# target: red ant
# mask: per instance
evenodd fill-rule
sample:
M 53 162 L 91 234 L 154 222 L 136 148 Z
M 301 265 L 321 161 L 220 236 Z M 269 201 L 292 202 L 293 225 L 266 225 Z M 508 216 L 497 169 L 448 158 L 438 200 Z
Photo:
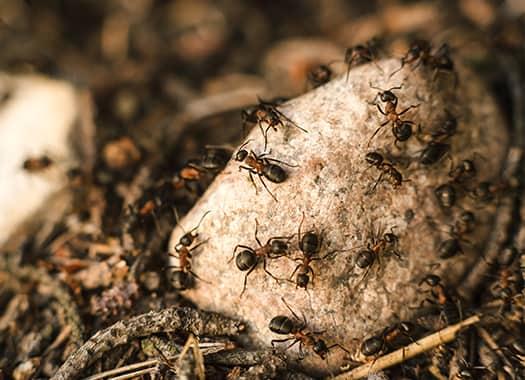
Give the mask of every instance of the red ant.
M 355 264 L 361 269 L 365 269 L 364 274 L 355 287 L 357 289 L 358 287 L 367 276 L 371 268 L 376 261 L 380 264 L 380 256 L 388 252 L 387 248 L 391 248 L 388 253 L 394 254 L 398 259 L 402 259 L 397 249 L 399 238 L 393 232 L 394 227 L 392 227 L 389 232 L 383 234 L 378 237 L 373 237 L 372 242 L 369 242 L 365 248 L 356 248 L 359 249 L 356 257 Z
M 320 358 L 324 360 L 331 349 L 338 347 L 349 354 L 350 352 L 340 344 L 335 344 L 328 346 L 325 341 L 317 336 L 324 332 L 307 331 L 307 322 L 303 313 L 302 317 L 302 321 L 286 302 L 282 297 L 282 301 L 294 317 L 294 321 L 287 316 L 279 315 L 271 319 L 269 325 L 269 329 L 273 332 L 280 335 L 289 335 L 289 338 L 279 339 L 273 339 L 271 342 L 273 348 L 276 343 L 283 343 L 292 340 L 294 341 L 285 349 L 287 350 L 299 342 L 299 351 L 300 355 L 299 360 L 302 360 L 306 357 L 303 351 L 303 347 L 310 347 Z
M 412 69 L 416 69 L 421 64 L 434 70 L 433 79 L 434 80 L 439 72 L 446 72 L 454 75 L 455 86 L 457 86 L 458 80 L 458 76 L 454 69 L 454 63 L 450 55 L 450 48 L 448 44 L 444 43 L 432 54 L 432 46 L 430 42 L 426 40 L 415 40 L 410 46 L 408 51 L 401 59 L 401 64 L 400 68 L 391 73 L 390 76 L 391 77 L 402 69 L 407 64 L 414 64 Z
M 461 309 L 459 301 L 456 297 L 451 294 L 450 290 L 446 289 L 442 282 L 441 278 L 438 276 L 433 274 L 429 274 L 422 279 L 419 283 L 419 287 L 425 284 L 430 287 L 429 292 L 432 298 L 427 298 L 420 303 L 423 304 L 427 302 L 434 305 L 439 305 L 441 316 L 447 325 L 453 324 L 459 322 L 462 318 L 461 313 Z
M 346 81 L 348 81 L 349 74 L 352 67 L 364 64 L 375 60 L 377 56 L 377 51 L 380 45 L 380 41 L 376 37 L 371 39 L 363 44 L 356 45 L 345 50 L 345 55 L 344 62 L 347 66 Z
M 321 64 L 311 69 L 307 74 L 307 81 L 311 84 L 312 88 L 316 88 L 321 86 L 325 84 L 331 80 L 333 73 L 332 69 L 327 65 Z
M 257 193 L 257 187 L 253 178 L 253 175 L 257 175 L 264 187 L 276 202 L 278 200 L 268 188 L 263 178 L 265 178 L 275 183 L 283 183 L 287 178 L 287 174 L 282 167 L 272 162 L 280 163 L 290 167 L 296 167 L 296 165 L 291 165 L 279 160 L 267 157 L 266 156 L 270 153 L 263 153 L 259 155 L 252 151 L 249 151 L 243 148 L 250 142 L 246 141 L 238 150 L 234 157 L 236 161 L 242 162 L 247 166 L 239 165 L 239 170 L 243 169 L 248 171 L 250 179 Z
M 179 261 L 179 265 L 173 266 L 168 266 L 168 268 L 177 269 L 172 275 L 172 280 L 176 289 L 183 290 L 188 289 L 191 283 L 190 274 L 201 281 L 205 281 L 195 274 L 192 270 L 191 264 L 192 252 L 207 242 L 208 240 L 203 241 L 191 247 L 200 234 L 197 231 L 205 217 L 211 211 L 207 211 L 201 218 L 197 226 L 188 232 L 185 232 L 179 240 L 175 247 L 175 253 L 169 253 L 169 255 L 178 259 Z
M 262 261 L 264 271 L 277 281 L 280 280 L 267 270 L 267 259 L 275 259 L 285 256 L 288 252 L 289 247 L 288 242 L 292 237 L 270 237 L 264 246 L 258 238 L 258 229 L 259 225 L 257 219 L 255 219 L 256 224 L 255 233 L 255 239 L 259 246 L 259 248 L 254 248 L 244 245 L 238 245 L 234 248 L 233 255 L 230 261 L 235 258 L 238 269 L 247 272 L 244 278 L 243 287 L 240 297 L 244 294 L 247 286 L 247 278 L 254 270 L 259 262 Z M 236 252 L 240 248 L 244 249 L 235 256 Z
M 301 229 L 305 216 L 303 212 L 303 217 L 298 228 L 298 247 L 303 256 L 293 260 L 300 262 L 296 267 L 290 278 L 293 278 L 294 274 L 297 273 L 295 281 L 296 287 L 304 288 L 306 291 L 308 285 L 310 282 L 310 273 L 313 286 L 315 274 L 311 264 L 314 261 L 322 260 L 335 253 L 337 251 L 333 251 L 322 257 L 318 257 L 323 243 L 323 233 L 318 233 L 312 230 L 307 232 L 302 235 L 301 233 Z
M 261 131 L 265 141 L 264 150 L 267 148 L 267 135 L 269 130 L 272 129 L 277 132 L 277 126 L 285 127 L 283 120 L 295 127 L 306 133 L 307 131 L 298 125 L 276 108 L 285 101 L 281 99 L 275 99 L 271 101 L 265 101 L 259 98 L 258 97 L 259 104 L 250 108 L 248 108 L 242 111 L 241 116 L 243 123 L 243 128 L 248 123 L 253 123 L 258 125 Z M 266 123 L 266 129 L 263 128 L 262 123 Z
M 393 87 L 387 90 L 383 90 L 380 88 L 374 86 L 370 83 L 370 87 L 379 90 L 374 100 L 371 104 L 375 104 L 380 113 L 386 117 L 385 122 L 384 120 L 369 139 L 368 144 L 369 145 L 371 141 L 383 127 L 390 123 L 392 124 L 392 132 L 395 138 L 395 145 L 399 141 L 403 142 L 409 139 L 412 135 L 412 127 L 415 123 L 412 121 L 406 120 L 402 120 L 401 116 L 411 109 L 416 108 L 420 105 L 412 105 L 399 112 L 396 111 L 398 103 L 398 97 L 391 91 L 393 90 L 402 88 L 402 86 Z M 385 105 L 384 111 L 376 101 L 378 97 Z
M 377 169 L 381 172 L 373 187 L 366 192 L 367 196 L 368 195 L 372 194 L 375 190 L 377 186 L 381 181 L 385 180 L 391 184 L 395 189 L 399 188 L 403 182 L 407 182 L 411 180 L 404 180 L 402 174 L 397 170 L 393 164 L 389 162 L 385 162 L 384 157 L 378 152 L 370 152 L 365 155 L 366 162 Z

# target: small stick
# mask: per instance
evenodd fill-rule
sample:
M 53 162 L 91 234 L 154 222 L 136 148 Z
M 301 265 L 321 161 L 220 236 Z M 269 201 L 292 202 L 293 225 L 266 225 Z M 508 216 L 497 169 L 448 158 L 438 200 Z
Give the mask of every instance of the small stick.
M 190 332 L 198 336 L 207 335 L 215 336 L 219 335 L 234 336 L 244 330 L 244 324 L 227 318 L 216 313 L 202 312 L 186 307 L 172 307 L 159 311 L 155 311 L 140 315 L 127 320 L 118 321 L 113 325 L 96 333 L 67 359 L 51 379 L 56 380 L 77 379 L 82 371 L 105 353 L 120 345 L 128 343 L 134 339 L 162 332 L 168 332 L 179 331 Z
M 333 380 L 342 380 L 359 379 L 368 376 L 370 373 L 379 371 L 403 362 L 408 359 L 414 357 L 440 345 L 454 340 L 458 332 L 468 326 L 478 323 L 481 319 L 477 314 L 456 324 L 445 328 L 435 333 L 421 339 L 411 344 L 379 358 L 373 362 L 367 363 L 348 372 L 336 376 Z

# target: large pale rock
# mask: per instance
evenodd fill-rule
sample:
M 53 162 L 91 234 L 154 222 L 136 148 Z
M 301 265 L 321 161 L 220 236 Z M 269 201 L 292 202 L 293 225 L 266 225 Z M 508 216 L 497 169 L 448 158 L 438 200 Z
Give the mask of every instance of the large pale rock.
M 285 299 L 298 314 L 304 313 L 312 330 L 323 330 L 327 344 L 340 343 L 353 350 L 357 349 L 358 341 L 394 322 L 396 317 L 408 319 L 425 296 L 418 289 L 418 281 L 429 272 L 440 274 L 450 284 L 455 284 L 479 256 L 479 249 L 491 227 L 493 206 L 476 205 L 470 197 L 464 196 L 458 202 L 460 207 L 474 212 L 478 222 L 475 232 L 467 236 L 475 245 L 464 244 L 465 254 L 445 260 L 439 259 L 436 251 L 440 242 L 451 237 L 445 232 L 461 210 L 457 206 L 448 213 L 437 207 L 433 191 L 436 186 L 450 180 L 450 166 L 466 158 L 474 159 L 479 169 L 478 181 L 496 177 L 507 146 L 506 128 L 493 100 L 478 78 L 464 70 L 459 72 L 460 83 L 455 90 L 450 76 L 441 75 L 433 82 L 431 72 L 421 68 L 413 70 L 406 68 L 389 79 L 389 74 L 399 67 L 399 60 L 379 61 L 382 71 L 372 64 L 353 69 L 348 80 L 339 78 L 282 106 L 281 111 L 309 132 L 305 133 L 291 126 L 269 133 L 270 156 L 298 166 L 286 169 L 290 177 L 282 184 L 266 182 L 279 201 L 274 201 L 255 178 L 260 192 L 256 195 L 247 173 L 238 169 L 239 163 L 232 160 L 192 210 L 180 223 L 187 231 L 196 225 L 206 211 L 211 211 L 199 227 L 200 239 L 210 239 L 194 252 L 193 270 L 203 281 L 196 280 L 196 287 L 184 293 L 201 308 L 220 312 L 248 321 L 250 341 L 260 347 L 269 347 L 272 339 L 283 338 L 269 331 L 268 322 L 278 314 L 291 316 L 280 298 Z M 332 250 L 343 250 L 332 258 L 314 262 L 315 283 L 306 291 L 287 281 L 276 282 L 259 267 L 248 277 L 248 288 L 243 297 L 239 298 L 245 273 L 238 270 L 231 258 L 236 244 L 258 247 L 254 238 L 255 218 L 260 222 L 259 237 L 264 244 L 269 237 L 295 234 L 304 212 L 303 232 L 315 228 L 325 233 L 321 256 Z M 387 127 L 367 146 L 370 137 L 384 117 L 370 103 L 378 93 L 370 84 L 386 89 L 402 84 L 404 88 L 394 91 L 399 97 L 399 111 L 413 104 L 421 105 L 402 116 L 422 125 L 423 130 L 435 129 L 447 110 L 459 117 L 458 133 L 449 140 L 452 146 L 450 156 L 431 166 L 420 165 L 417 158 L 425 145 L 413 137 L 399 149 L 394 146 L 391 128 Z M 355 266 L 356 249 L 367 245 L 375 231 L 388 232 L 392 227 L 399 238 L 400 261 L 393 255 L 381 257 L 380 264 L 376 262 L 364 280 L 364 271 Z M 378 170 L 365 164 L 364 156 L 371 149 L 411 158 L 409 166 L 396 165 L 407 181 L 397 190 L 384 181 L 372 195 L 365 195 L 379 175 Z M 343 361 L 344 352 L 336 349 L 323 362 L 306 347 L 307 358 L 299 364 L 318 373 L 336 372 Z M 297 264 L 292 260 L 281 258 L 270 262 L 268 268 L 276 277 L 289 278 Z M 253 128 L 248 148 L 260 154 L 264 144 L 259 128 Z M 180 226 L 174 230 L 170 245 L 172 251 L 182 233 Z M 293 257 L 298 256 L 297 237 L 293 238 Z M 297 353 L 297 345 L 291 351 Z
M 0 96 L 3 100 L 0 105 L 0 244 L 4 243 L 11 233 L 37 210 L 43 207 L 48 199 L 66 186 L 67 182 L 66 171 L 74 165 L 76 160 L 71 143 L 71 137 L 77 124 L 79 106 L 75 88 L 69 83 L 36 76 L 14 76 L 0 73 Z M 23 169 L 24 160 L 31 158 L 39 158 L 45 155 L 52 159 L 53 163 L 49 168 L 38 172 L 30 172 Z

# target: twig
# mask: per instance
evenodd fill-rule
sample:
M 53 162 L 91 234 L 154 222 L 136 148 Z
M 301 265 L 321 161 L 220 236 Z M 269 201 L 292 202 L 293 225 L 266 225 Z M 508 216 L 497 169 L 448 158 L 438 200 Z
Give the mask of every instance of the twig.
M 336 376 L 333 380 L 340 380 L 359 379 L 369 375 L 370 373 L 379 371 L 388 368 L 425 352 L 437 346 L 454 340 L 458 332 L 468 326 L 478 323 L 481 319 L 477 314 L 454 325 L 452 325 L 393 352 L 385 355 L 370 363 L 367 363 L 348 372 Z
M 107 352 L 115 347 L 129 342 L 134 339 L 162 332 L 180 331 L 193 333 L 198 336 L 216 336 L 220 335 L 233 336 L 244 330 L 244 325 L 215 313 L 201 312 L 187 307 L 177 308 L 173 307 L 156 312 L 151 312 L 137 316 L 125 321 L 120 321 L 109 327 L 96 333 L 87 342 L 68 358 L 52 378 L 54 380 L 75 379 L 88 366 Z

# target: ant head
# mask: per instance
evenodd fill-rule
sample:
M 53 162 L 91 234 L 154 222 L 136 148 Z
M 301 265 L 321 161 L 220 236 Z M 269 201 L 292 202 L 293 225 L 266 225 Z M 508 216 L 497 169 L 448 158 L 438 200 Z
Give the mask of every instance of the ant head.
M 308 284 L 310 279 L 307 273 L 298 273 L 296 277 L 296 285 L 297 287 L 307 289 Z
M 386 242 L 390 244 L 394 244 L 398 242 L 398 236 L 391 232 L 388 233 L 385 233 L 383 237 L 385 241 Z
M 236 161 L 244 161 L 244 160 L 248 155 L 248 151 L 244 149 L 241 149 L 236 153 L 235 158 Z
M 383 157 L 380 153 L 376 152 L 370 152 L 365 155 L 365 159 L 367 163 L 373 166 L 375 166 L 379 165 L 383 162 L 384 158 Z
M 189 247 L 198 236 L 198 232 L 196 231 L 191 231 L 187 233 L 186 233 L 181 237 L 179 241 L 179 245 L 187 247 Z

